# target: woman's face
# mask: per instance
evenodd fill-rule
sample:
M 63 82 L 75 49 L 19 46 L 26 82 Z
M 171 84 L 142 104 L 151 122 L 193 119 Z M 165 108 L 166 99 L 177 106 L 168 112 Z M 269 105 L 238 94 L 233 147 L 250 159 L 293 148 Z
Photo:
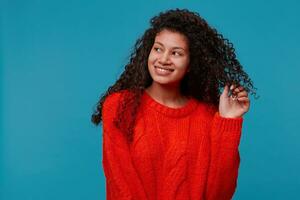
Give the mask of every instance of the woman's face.
M 179 86 L 180 82 L 186 73 L 189 67 L 189 52 L 188 41 L 186 37 L 182 34 L 178 32 L 174 32 L 164 29 L 156 35 L 154 43 L 148 58 L 148 70 L 154 82 L 161 84 L 167 84 Z

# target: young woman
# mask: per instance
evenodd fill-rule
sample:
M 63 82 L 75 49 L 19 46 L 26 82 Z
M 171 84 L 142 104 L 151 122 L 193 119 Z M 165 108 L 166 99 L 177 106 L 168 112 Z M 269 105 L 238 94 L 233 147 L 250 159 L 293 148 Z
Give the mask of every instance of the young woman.
M 91 122 L 98 124 L 103 120 L 103 158 L 102 162 L 106 179 L 106 191 L 107 199 L 120 200 L 185 200 L 189 199 L 194 200 L 228 200 L 232 198 L 236 188 L 240 160 L 238 147 L 241 135 L 243 116 L 249 109 L 250 102 L 248 96 L 249 91 L 255 93 L 252 82 L 236 58 L 232 44 L 214 29 L 209 26 L 197 13 L 182 9 L 176 9 L 163 12 L 151 19 L 151 26 L 137 42 L 128 64 L 118 80 L 101 96 Z

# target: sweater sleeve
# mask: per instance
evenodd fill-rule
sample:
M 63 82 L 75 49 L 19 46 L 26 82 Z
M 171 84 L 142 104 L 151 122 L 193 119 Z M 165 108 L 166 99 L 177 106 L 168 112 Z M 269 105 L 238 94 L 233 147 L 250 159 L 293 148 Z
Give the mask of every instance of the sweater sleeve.
M 207 200 L 230 200 L 233 196 L 234 193 L 237 186 L 238 171 L 240 162 L 240 157 L 238 148 L 240 140 L 242 127 L 243 118 L 225 118 L 220 116 L 218 111 L 213 116 L 210 129 L 210 133 L 207 141 L 210 143 L 209 147 L 210 153 L 210 162 L 208 174 L 208 179 L 206 187 L 205 198 Z
M 106 200 L 143 200 L 147 199 L 145 192 L 138 175 L 132 162 L 130 153 L 128 143 L 123 133 L 118 129 L 117 129 L 113 123 L 113 120 L 116 114 L 117 106 L 119 97 L 119 93 L 107 97 L 103 105 L 102 115 L 103 125 L 103 156 L 102 163 L 106 180 Z

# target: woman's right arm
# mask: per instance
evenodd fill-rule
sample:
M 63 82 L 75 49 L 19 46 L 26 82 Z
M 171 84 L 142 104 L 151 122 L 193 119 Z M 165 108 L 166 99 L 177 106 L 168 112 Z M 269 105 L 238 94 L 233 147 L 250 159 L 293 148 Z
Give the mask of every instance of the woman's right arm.
M 132 162 L 128 144 L 124 135 L 119 129 L 117 129 L 113 123 L 113 120 L 116 115 L 118 100 L 120 95 L 118 92 L 107 97 L 103 105 L 102 113 L 103 127 L 103 158 L 102 163 L 106 180 L 106 200 L 145 200 L 147 199 L 144 188 L 138 175 Z

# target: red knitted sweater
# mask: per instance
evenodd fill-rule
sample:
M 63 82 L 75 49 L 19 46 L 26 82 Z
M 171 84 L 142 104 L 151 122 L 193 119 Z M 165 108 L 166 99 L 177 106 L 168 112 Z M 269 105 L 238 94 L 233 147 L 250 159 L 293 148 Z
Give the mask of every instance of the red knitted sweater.
M 216 108 L 191 97 L 183 107 L 177 108 L 168 107 L 156 101 L 144 90 L 141 105 L 138 112 L 134 133 L 134 139 L 132 143 L 128 143 L 124 135 L 112 124 L 114 119 L 120 98 L 125 91 L 110 94 L 106 99 L 103 105 L 102 115 L 103 123 L 103 158 L 102 162 L 106 180 L 106 195 L 108 200 L 227 200 L 231 199 L 235 191 L 237 184 L 238 171 L 240 160 L 238 147 L 240 141 L 243 118 L 224 118 L 220 116 Z

